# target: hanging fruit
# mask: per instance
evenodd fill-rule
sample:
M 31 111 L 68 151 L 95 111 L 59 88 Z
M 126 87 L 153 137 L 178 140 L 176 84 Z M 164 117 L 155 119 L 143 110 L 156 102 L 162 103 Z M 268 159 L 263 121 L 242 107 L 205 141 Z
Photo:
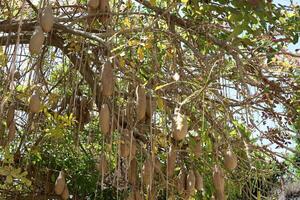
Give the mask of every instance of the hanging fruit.
M 55 183 L 55 192 L 57 195 L 61 195 L 63 192 L 66 184 L 64 172 L 62 171 L 60 171 Z
M 182 169 L 179 173 L 177 179 L 177 189 L 180 194 L 184 193 L 186 188 L 186 179 L 187 177 L 186 172 Z
M 223 196 L 224 192 L 224 184 L 225 186 L 224 179 L 224 174 L 221 168 L 217 165 L 215 165 L 213 169 L 213 183 L 216 191 L 216 195 L 219 196 Z
M 88 3 L 87 4 L 89 8 L 93 9 L 97 9 L 99 6 L 100 2 L 99 1 L 101 0 L 88 0 Z
M 135 194 L 135 200 L 144 200 L 144 198 L 142 194 L 138 191 L 136 191 Z
M 144 119 L 146 112 L 146 97 L 145 88 L 142 86 L 137 86 L 136 91 L 136 108 L 137 120 L 139 121 L 143 119 Z
M 199 191 L 203 190 L 203 178 L 197 170 L 194 171 L 195 175 L 195 188 L 198 192 Z
M 114 85 L 113 70 L 112 65 L 110 61 L 106 61 L 102 69 L 101 79 L 102 87 L 102 94 L 103 96 L 108 97 L 112 95 L 113 93 Z
M 131 185 L 135 186 L 136 185 L 137 177 L 138 173 L 137 175 L 137 162 L 136 158 L 133 158 L 130 162 L 130 164 L 128 168 L 128 181 Z
M 100 15 L 99 20 L 104 24 L 106 24 L 110 18 L 110 11 L 109 0 L 100 0 L 99 9 L 100 13 L 104 13 Z
M 187 173 L 186 184 L 186 188 L 187 194 L 192 195 L 194 194 L 195 188 L 195 184 L 196 180 L 195 175 L 193 170 L 189 170 L 188 175 Z
M 130 154 L 130 133 L 128 129 L 125 129 L 122 134 L 121 137 L 120 152 L 120 156 L 124 158 L 127 158 Z
M 44 10 L 41 17 L 40 24 L 41 22 L 41 26 L 43 30 L 43 31 L 47 33 L 50 32 L 53 26 L 54 22 L 54 17 L 52 9 L 52 6 L 50 5 L 48 5 Z
M 63 200 L 67 200 L 69 197 L 69 191 L 67 185 L 65 185 L 64 189 L 61 195 L 61 197 Z
M 171 177 L 174 173 L 175 169 L 176 159 L 177 155 L 176 157 L 176 152 L 174 146 L 171 146 L 169 152 L 168 151 L 167 162 L 167 176 Z
M 9 143 L 13 141 L 15 137 L 16 133 L 16 127 L 15 120 L 13 120 L 10 124 L 8 130 L 8 141 Z
M 101 131 L 103 134 L 108 134 L 110 130 L 110 113 L 109 108 L 107 104 L 103 104 L 101 107 L 100 113 L 99 115 L 100 119 L 100 123 Z
M 155 162 L 154 169 L 156 173 L 161 173 L 161 168 L 162 168 L 160 160 L 159 161 L 158 157 L 155 157 Z
M 38 27 L 36 27 L 35 31 L 32 36 L 29 43 L 29 50 L 32 55 L 41 53 L 42 48 L 45 38 L 44 34 L 43 33 L 42 29 L 39 25 Z
M 134 158 L 136 156 L 137 146 L 137 142 L 135 138 L 134 137 L 133 135 L 132 138 L 130 134 L 130 139 L 131 137 L 130 142 L 130 146 L 129 144 L 130 148 L 130 156 L 129 154 L 130 159 Z
M 96 21 L 96 17 L 94 15 L 98 14 L 97 13 L 97 9 L 95 9 L 88 7 L 88 15 L 87 22 L 89 26 L 92 26 L 95 21 Z
M 188 126 L 187 117 L 179 112 L 180 111 L 176 110 L 174 115 L 173 124 L 173 138 L 178 141 L 182 140 L 186 137 L 188 130 Z
M 234 170 L 237 166 L 237 156 L 233 153 L 231 149 L 230 149 L 226 151 L 224 158 L 224 165 L 226 169 L 230 170 Z
M 142 180 L 144 185 L 147 186 L 151 186 L 152 184 L 154 173 L 154 167 L 153 162 L 150 156 L 148 159 L 146 159 L 143 165 L 142 170 Z
M 100 174 L 101 176 L 105 176 L 108 170 L 108 162 L 106 158 L 105 154 L 101 154 L 98 159 L 96 164 L 96 168 Z
M 196 143 L 192 143 L 191 146 L 192 152 L 193 152 L 196 159 L 200 158 L 200 157 L 202 153 L 202 146 L 200 137 L 196 137 L 194 141 Z
M 31 95 L 31 96 L 29 100 L 29 108 L 30 112 L 34 113 L 38 113 L 39 112 L 41 108 L 41 104 L 39 96 L 40 95 L 35 94 Z
M 15 107 L 12 105 L 10 105 L 8 109 L 7 114 L 6 123 L 8 127 L 9 127 L 12 122 L 14 121 L 15 111 Z

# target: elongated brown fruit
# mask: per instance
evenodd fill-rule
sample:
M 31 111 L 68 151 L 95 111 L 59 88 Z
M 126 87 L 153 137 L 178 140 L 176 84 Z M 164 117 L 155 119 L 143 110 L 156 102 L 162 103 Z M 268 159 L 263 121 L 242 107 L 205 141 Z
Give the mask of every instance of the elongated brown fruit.
M 130 148 L 130 157 L 131 159 L 135 157 L 136 155 L 137 147 L 137 143 L 135 138 L 134 137 L 133 135 L 131 139 L 131 137 L 130 135 L 131 140 L 130 138 L 130 146 L 129 144 Z
M 186 188 L 187 175 L 185 171 L 183 170 L 182 169 L 178 175 L 177 180 L 177 189 L 180 194 L 184 193 Z
M 125 157 L 124 158 L 129 156 L 130 154 L 130 133 L 128 129 L 125 129 L 123 132 L 122 136 L 121 137 L 120 152 L 121 157 Z
M 63 192 L 66 184 L 64 172 L 62 171 L 60 171 L 59 175 L 56 180 L 55 185 L 55 189 L 54 187 L 55 192 L 57 195 L 61 195 Z
M 191 195 L 192 194 L 194 193 L 195 189 L 195 184 L 196 180 L 195 175 L 193 170 L 189 170 L 188 175 L 187 173 L 186 183 L 186 187 L 187 193 Z
M 42 14 L 40 22 L 42 27 L 43 31 L 47 33 L 50 32 L 53 26 L 54 22 L 54 17 L 52 9 L 52 6 L 50 5 L 48 5 L 44 10 Z
M 99 9 L 99 11 L 102 13 L 106 13 L 101 15 L 100 15 L 99 19 L 102 23 L 106 24 L 109 21 L 110 17 L 110 13 L 109 13 L 110 11 L 109 0 L 100 0 Z
M 14 119 L 9 126 L 8 133 L 8 141 L 9 143 L 13 141 L 15 137 L 16 133 L 16 127 Z
M 142 180 L 144 185 L 146 186 L 150 186 L 152 183 L 154 172 L 154 167 L 151 157 L 147 158 L 149 159 L 146 159 L 143 165 L 142 170 Z
M 170 178 L 174 173 L 176 161 L 176 156 L 177 158 L 175 148 L 172 146 L 171 145 L 169 152 L 168 151 L 167 162 L 167 174 Z
M 15 107 L 12 105 L 10 105 L 8 109 L 7 114 L 6 122 L 8 127 L 9 127 L 12 122 L 13 122 L 15 113 Z
M 88 15 L 87 22 L 89 26 L 93 26 L 94 22 L 95 24 L 96 18 L 96 17 L 92 15 L 96 15 L 98 10 L 97 9 L 93 9 L 89 7 L 88 8 Z
M 34 94 L 30 97 L 29 102 L 29 106 L 30 112 L 34 113 L 38 113 L 40 110 L 41 104 L 39 96 L 36 94 Z
M 100 4 L 99 0 L 89 0 L 87 4 L 89 8 L 96 9 L 99 7 L 99 2 Z
M 61 197 L 63 200 L 67 200 L 69 197 L 69 191 L 67 185 L 65 185 L 64 189 L 61 195 Z
M 161 173 L 161 168 L 162 168 L 160 160 L 159 161 L 158 157 L 155 157 L 155 162 L 154 169 L 156 173 Z
M 200 137 L 196 137 L 195 139 L 195 143 L 191 146 L 193 147 L 191 148 L 193 152 L 196 159 L 200 158 L 200 157 L 202 153 L 202 146 L 201 142 Z
M 108 134 L 110 129 L 110 113 L 109 108 L 107 104 L 103 104 L 101 107 L 100 113 L 99 115 L 100 119 L 100 123 L 101 131 L 103 134 Z
M 195 188 L 198 192 L 199 191 L 203 190 L 203 178 L 197 170 L 195 170 L 194 174 L 195 172 Z
M 226 169 L 231 170 L 235 169 L 237 166 L 237 156 L 232 152 L 233 151 L 229 149 L 229 150 L 226 151 L 224 158 L 224 165 Z
M 135 191 L 135 200 L 143 200 L 144 198 L 142 194 L 138 191 Z
M 224 174 L 221 168 L 217 165 L 215 165 L 213 169 L 213 182 L 215 189 L 218 193 L 224 193 Z
M 102 175 L 104 176 L 106 175 L 108 168 L 108 162 L 106 158 L 105 154 L 101 154 L 97 161 L 96 166 L 96 168 L 99 172 L 102 177 Z
M 173 131 L 173 135 L 174 139 L 178 141 L 182 140 L 186 137 L 188 129 L 188 125 L 187 118 L 186 116 L 178 112 L 176 112 L 174 118 Z
M 135 186 L 136 185 L 137 177 L 138 173 L 137 175 L 137 162 L 136 158 L 133 158 L 130 162 L 130 164 L 128 168 L 128 181 L 131 185 Z
M 106 61 L 102 69 L 101 79 L 102 87 L 102 92 L 103 96 L 109 97 L 110 96 L 113 94 L 114 84 L 113 72 L 112 63 L 110 61 Z
M 29 43 L 29 50 L 32 55 L 34 54 L 38 54 L 41 53 L 41 52 L 45 38 L 44 34 L 43 33 L 42 29 L 39 25 L 38 27 L 36 27 L 35 31 L 32 36 Z
M 216 200 L 226 200 L 225 192 L 223 191 L 216 191 L 215 196 L 216 196 Z
M 145 88 L 141 86 L 137 86 L 136 91 L 136 108 L 137 120 L 139 121 L 143 119 L 144 119 L 146 112 L 146 97 Z

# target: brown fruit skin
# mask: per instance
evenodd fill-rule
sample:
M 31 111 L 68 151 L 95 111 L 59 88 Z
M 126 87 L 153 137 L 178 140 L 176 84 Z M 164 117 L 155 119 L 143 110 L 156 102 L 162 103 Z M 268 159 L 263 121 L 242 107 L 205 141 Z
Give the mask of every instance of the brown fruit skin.
M 96 169 L 98 170 L 101 175 L 101 176 L 105 176 L 108 170 L 108 162 L 105 155 L 103 154 L 101 154 L 97 161 L 96 165 Z
M 178 175 L 177 180 L 177 189 L 180 194 L 181 194 L 185 192 L 186 182 L 187 184 L 187 179 L 186 179 L 187 177 L 186 172 L 183 170 L 182 169 Z
M 30 112 L 34 113 L 38 113 L 40 110 L 41 105 L 39 96 L 36 94 L 34 94 L 30 97 L 29 102 L 29 106 Z
M 195 145 L 191 148 L 193 152 L 196 159 L 200 158 L 200 157 L 202 154 L 202 147 L 200 138 L 197 137 L 195 140 Z
M 193 170 L 189 170 L 188 175 L 187 173 L 186 184 L 186 188 L 187 194 L 191 195 L 192 194 L 194 193 L 195 189 L 195 184 L 196 180 L 195 175 Z
M 162 169 L 161 164 L 160 160 L 159 160 L 156 156 L 155 161 L 154 169 L 156 173 L 160 173 L 161 171 L 161 167 Z
M 128 141 L 124 140 L 126 141 L 123 140 L 120 146 L 120 153 L 121 157 L 125 158 L 129 156 L 130 154 L 130 148 L 129 144 L 130 145 Z
M 131 160 L 133 158 L 136 156 L 137 147 L 137 143 L 135 138 L 134 137 L 133 135 L 132 140 L 130 140 L 130 146 L 129 144 L 130 148 L 130 156 L 129 154 Z
M 217 192 L 218 193 L 224 193 L 224 184 L 225 186 L 224 179 L 224 174 L 221 168 L 217 165 L 215 165 L 213 169 L 213 182 L 215 189 Z
M 60 171 L 59 175 L 56 180 L 55 185 L 55 189 L 54 189 L 56 194 L 59 195 L 61 195 L 63 192 L 66 184 L 65 179 L 64 172 Z
M 15 137 L 16 133 L 16 127 L 14 119 L 9 126 L 8 137 L 8 141 L 9 143 L 13 141 Z
M 135 194 L 135 200 L 143 200 L 144 198 L 142 194 L 138 191 L 136 191 Z
M 100 2 L 99 1 L 101 0 L 89 0 L 87 4 L 89 8 L 96 9 L 99 7 Z
M 48 5 L 44 10 L 42 14 L 40 22 L 42 27 L 43 31 L 47 33 L 50 32 L 53 26 L 54 22 L 54 18 L 51 5 Z
M 177 158 L 176 152 L 174 148 L 174 147 L 171 146 L 170 149 L 169 153 L 168 151 L 167 162 L 167 176 L 171 177 L 172 176 L 173 176 L 175 168 L 176 160 L 176 156 Z
M 13 105 L 10 105 L 8 109 L 7 114 L 6 123 L 8 127 L 9 127 L 12 122 L 14 121 L 15 109 Z
M 100 13 L 104 13 L 106 14 L 102 14 L 99 18 L 100 22 L 102 22 L 104 24 L 108 23 L 109 19 L 110 19 L 110 15 L 109 13 L 110 11 L 109 0 L 100 0 L 99 7 L 99 9 Z
M 100 123 L 101 131 L 103 134 L 108 134 L 110 129 L 110 112 L 109 108 L 107 104 L 103 104 L 101 107 L 100 113 L 99 115 L 100 119 Z
M 145 118 L 147 102 L 146 101 L 146 97 L 145 88 L 141 86 L 137 86 L 136 91 L 136 108 L 137 120 L 139 121 Z
M 64 189 L 61 195 L 61 197 L 63 200 L 67 200 L 69 197 L 69 191 L 67 185 L 65 185 Z
M 130 133 L 128 129 L 125 129 L 121 137 L 120 152 L 121 157 L 127 158 L 130 154 Z
M 87 22 L 89 26 L 92 26 L 95 21 L 96 21 L 96 17 L 93 17 L 91 16 L 97 14 L 97 9 L 93 9 L 89 7 L 88 8 L 88 15 Z
M 136 158 L 133 158 L 130 162 L 130 164 L 128 170 L 128 181 L 131 185 L 136 186 L 137 176 L 138 175 L 137 172 L 137 162 Z
M 188 130 L 188 126 L 187 117 L 185 115 L 181 114 L 178 112 L 179 113 L 175 113 L 174 119 L 173 132 L 173 138 L 178 141 L 182 140 L 186 137 Z
M 234 170 L 237 166 L 237 157 L 231 150 L 227 150 L 229 151 L 226 151 L 224 158 L 224 165 L 226 169 L 230 170 Z
M 151 157 L 149 157 L 144 163 L 142 169 L 142 180 L 144 185 L 146 186 L 150 186 L 152 183 L 154 172 L 154 167 Z
M 113 71 L 112 65 L 110 61 L 106 61 L 102 69 L 101 81 L 102 85 L 102 95 L 106 97 L 108 97 L 112 95 L 113 93 L 114 84 Z
M 41 53 L 41 52 L 45 38 L 45 36 L 44 35 L 41 27 L 36 27 L 35 31 L 32 36 L 29 43 L 29 50 L 31 54 L 32 55 Z
M 222 191 L 216 191 L 215 196 L 216 196 L 216 200 L 226 200 L 225 192 L 224 191 L 220 192 Z
M 194 174 L 195 172 L 195 188 L 198 192 L 199 191 L 203 190 L 203 178 L 199 173 L 199 172 L 195 170 Z

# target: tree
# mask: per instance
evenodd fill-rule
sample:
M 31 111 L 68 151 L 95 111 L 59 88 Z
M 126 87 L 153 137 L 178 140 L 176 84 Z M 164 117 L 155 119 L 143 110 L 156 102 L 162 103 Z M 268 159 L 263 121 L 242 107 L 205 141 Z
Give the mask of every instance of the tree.
M 209 199 L 213 196 L 217 199 L 260 199 L 272 193 L 272 187 L 279 187 L 282 171 L 288 167 L 277 159 L 283 159 L 289 165 L 294 165 L 293 160 L 282 151 L 296 152 L 289 144 L 294 132 L 289 125 L 296 122 L 298 112 L 291 98 L 300 87 L 294 74 L 299 63 L 293 63 L 288 57 L 300 57 L 286 49 L 286 44 L 299 42 L 299 6 L 292 4 L 288 6 L 277 5 L 269 1 L 249 1 L 227 0 L 203 1 L 130 0 L 126 1 L 55 1 L 38 3 L 30 0 L 16 2 L 0 1 L 0 43 L 2 47 L 0 52 L 1 104 L 1 166 L 0 171 L 2 196 L 8 199 L 15 195 L 22 199 L 37 196 L 41 198 L 55 198 L 54 185 L 59 173 L 66 184 L 73 199 L 108 199 L 127 198 L 138 199 L 142 196 L 152 199 L 181 198 Z M 204 182 L 204 191 L 201 185 L 201 178 Z

